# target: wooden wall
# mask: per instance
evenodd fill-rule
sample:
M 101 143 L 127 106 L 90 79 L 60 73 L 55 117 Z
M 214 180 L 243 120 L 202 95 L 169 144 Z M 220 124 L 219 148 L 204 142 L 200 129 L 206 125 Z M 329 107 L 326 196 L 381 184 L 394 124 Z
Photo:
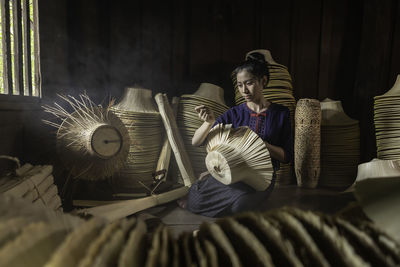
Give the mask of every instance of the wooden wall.
M 42 77 L 44 101 L 57 100 L 56 93 L 78 94 L 85 89 L 96 102 L 106 101 L 111 96 L 120 97 L 124 87 L 139 84 L 153 90 L 154 94 L 158 92 L 166 92 L 171 96 L 194 92 L 202 81 L 217 84 L 224 88 L 226 101 L 229 105 L 233 105 L 233 90 L 229 73 L 248 51 L 261 48 L 269 49 L 276 61 L 287 66 L 293 78 L 295 98 L 315 98 L 322 100 L 327 97 L 342 101 L 345 110 L 351 117 L 360 120 L 361 132 L 362 161 L 367 161 L 376 156 L 375 140 L 373 122 L 373 96 L 381 94 L 390 88 L 400 70 L 400 8 L 399 0 L 278 0 L 205 0 L 201 1 L 171 0 L 158 1 L 154 0 L 111 1 L 107 0 L 39 0 Z M 9 116 L 0 110 L 0 117 Z M 14 149 L 22 151 L 17 144 Z M 21 137 L 17 135 L 10 142 Z

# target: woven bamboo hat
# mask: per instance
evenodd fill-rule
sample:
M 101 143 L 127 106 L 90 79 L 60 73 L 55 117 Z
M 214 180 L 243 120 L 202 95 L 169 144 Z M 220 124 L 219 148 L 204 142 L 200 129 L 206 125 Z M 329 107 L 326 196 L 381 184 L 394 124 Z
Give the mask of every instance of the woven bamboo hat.
M 251 54 L 255 53 L 259 53 L 263 55 L 264 56 L 264 60 L 268 62 L 270 64 L 278 64 L 272 57 L 272 56 L 269 50 L 265 49 L 256 49 L 258 50 L 253 50 L 246 53 L 246 57 L 245 58 L 247 59 L 251 57 Z
M 203 97 L 214 101 L 220 104 L 225 105 L 224 96 L 224 89 L 214 84 L 208 83 L 201 83 L 198 89 L 194 94 L 195 95 Z
M 222 183 L 227 185 L 242 181 L 248 184 L 256 190 L 261 191 L 265 190 L 271 183 L 273 172 L 273 168 L 269 152 L 262 139 L 257 134 L 247 127 L 232 128 L 231 124 L 224 125 L 218 123 L 210 132 L 207 138 L 207 156 L 205 160 L 207 168 L 213 177 Z
M 193 146 L 191 140 L 196 130 L 202 125 L 203 121 L 198 117 L 198 113 L 194 110 L 196 106 L 203 105 L 211 109 L 215 113 L 216 118 L 228 110 L 229 107 L 225 105 L 224 98 L 224 92 L 222 88 L 214 84 L 208 83 L 201 83 L 197 91 L 193 94 L 185 94 L 180 97 L 177 116 L 177 124 L 181 135 L 183 139 L 186 150 L 188 152 L 193 169 L 196 177 L 207 170 L 204 159 L 205 159 L 207 153 L 205 147 L 197 147 Z
M 374 120 L 377 148 L 377 154 L 379 159 L 393 160 L 400 159 L 400 138 L 399 134 L 400 128 L 400 75 L 398 75 L 395 83 L 391 89 L 386 93 L 380 96 L 374 96 Z
M 113 106 L 114 109 L 135 112 L 155 113 L 159 111 L 157 111 L 156 106 L 152 97 L 152 90 L 139 87 L 126 87 L 123 95 L 119 103 Z
M 126 128 L 119 118 L 112 113 L 108 108 L 104 108 L 97 106 L 91 101 L 87 95 L 81 94 L 78 100 L 72 96 L 59 96 L 64 100 L 72 107 L 73 112 L 69 113 L 59 105 L 55 103 L 55 107 L 48 106 L 44 106 L 45 111 L 64 119 L 60 125 L 46 121 L 44 122 L 58 128 L 57 135 L 57 150 L 61 159 L 74 177 L 89 180 L 97 180 L 109 177 L 122 168 L 127 157 L 130 144 L 130 139 Z
M 124 93 L 119 103 L 113 106 L 111 110 L 122 120 L 128 131 L 131 143 L 127 160 L 124 166 L 113 178 L 114 191 L 120 193 L 140 192 L 147 191 L 146 187 L 150 186 L 153 181 L 152 173 L 155 171 L 161 147 L 162 138 L 162 124 L 161 117 L 152 98 L 152 90 L 138 87 L 126 87 Z
M 359 181 L 371 178 L 385 178 L 400 177 L 400 160 L 383 160 L 375 158 L 369 162 L 363 163 L 358 165 L 358 169 L 356 181 Z
M 355 180 L 357 169 L 360 159 L 360 131 L 358 121 L 351 118 L 345 114 L 341 102 L 332 100 L 328 98 L 320 103 L 322 115 L 321 126 L 321 173 L 319 181 L 319 186 L 329 187 L 333 188 L 342 189 L 349 187 Z

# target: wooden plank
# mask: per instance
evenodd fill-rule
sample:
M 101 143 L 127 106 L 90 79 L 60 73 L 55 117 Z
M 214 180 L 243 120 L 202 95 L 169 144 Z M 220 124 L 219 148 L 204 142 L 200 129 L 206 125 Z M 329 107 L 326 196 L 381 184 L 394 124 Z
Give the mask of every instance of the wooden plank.
M 146 88 L 152 89 L 154 95 L 159 92 L 165 92 L 168 88 L 170 86 L 172 73 L 171 66 L 171 62 L 172 48 L 171 44 L 172 28 L 172 6 L 170 1 L 147 0 L 142 2 L 142 6 L 141 53 L 143 64 L 141 68 L 143 84 Z
M 34 22 L 33 20 L 34 38 L 34 57 L 35 63 L 34 61 L 35 70 L 34 77 L 35 91 L 32 95 L 40 97 L 42 96 L 41 84 L 42 85 L 41 77 L 40 60 L 40 54 L 39 23 L 39 15 L 38 4 L 38 0 L 32 0 L 33 2 L 33 16 Z
M 240 0 L 236 1 L 231 1 L 225 5 L 224 11 L 221 14 L 221 43 L 221 64 L 218 72 L 221 73 L 220 82 L 219 86 L 224 89 L 224 95 L 228 106 L 234 105 L 234 97 L 235 93 L 230 74 L 237 65 L 245 59 L 246 53 L 254 49 L 259 48 L 259 38 L 260 38 L 258 29 L 260 21 L 259 20 L 262 15 L 258 6 L 260 1 L 254 0 Z M 245 19 L 237 19 L 239 18 L 247 18 Z
M 143 62 L 141 58 L 141 37 L 142 11 L 141 2 L 133 4 L 127 4 L 117 1 L 112 4 L 110 8 L 110 60 L 110 94 L 118 99 L 122 95 L 124 87 L 131 86 L 142 83 L 141 66 Z M 135 10 L 135 14 L 132 17 L 132 10 Z
M 23 8 L 22 16 L 23 26 L 23 32 L 24 48 L 23 52 L 24 56 L 23 72 L 24 76 L 24 83 L 23 88 L 24 86 L 25 91 L 24 95 L 32 96 L 32 87 L 31 64 L 31 37 L 30 32 L 31 28 L 30 21 L 30 11 L 29 0 L 23 0 L 22 8 Z
M 190 57 L 190 79 L 199 86 L 200 83 L 207 82 L 220 85 L 222 76 L 221 67 L 222 57 L 221 59 L 222 52 L 221 34 L 223 22 L 223 6 L 221 1 L 206 0 L 202 1 L 192 1 L 191 14 Z M 185 91 L 185 93 L 193 93 L 195 90 L 193 92 Z
M 397 77 L 400 73 L 400 20 L 400 4 L 397 0 L 396 5 L 397 3 L 397 8 L 394 9 L 396 13 L 395 14 L 395 22 L 393 36 L 391 58 L 391 63 L 387 87 L 391 87 L 394 83 L 395 82 Z
M 14 43 L 13 41 L 14 51 L 14 94 L 19 95 L 24 95 L 23 71 L 23 50 L 22 33 L 21 4 L 21 0 L 12 0 L 13 22 L 13 35 Z
M 191 1 L 181 0 L 172 0 L 172 13 L 171 36 L 171 67 L 170 65 L 171 73 L 171 88 L 169 88 L 168 93 L 171 96 L 179 96 L 183 90 L 188 90 L 192 91 L 189 87 L 193 86 L 193 92 L 196 87 L 191 84 L 192 83 L 189 77 L 190 73 L 190 48 L 191 26 Z
M 362 23 L 362 0 L 351 1 L 343 0 L 324 0 L 322 12 L 321 39 L 320 61 L 319 63 L 318 96 L 321 101 L 327 97 L 337 100 L 342 100 L 344 108 L 351 106 L 353 101 L 353 90 L 356 73 L 357 57 L 361 35 L 360 31 Z
M 318 77 L 320 45 L 321 15 L 321 10 L 322 0 L 317 1 L 309 0 L 304 1 L 293 1 L 292 12 L 293 16 L 292 20 L 291 55 L 291 63 L 289 67 L 293 78 L 294 95 L 298 98 L 318 98 Z
M 13 94 L 12 74 L 11 53 L 11 49 L 10 26 L 10 11 L 9 0 L 0 0 L 1 8 L 2 32 L 2 42 L 3 64 L 3 83 L 4 93 L 11 95 Z
M 261 1 L 261 9 L 255 12 L 261 12 L 261 26 L 260 39 L 261 37 L 260 49 L 266 49 L 270 51 L 275 61 L 286 66 L 290 66 L 291 46 L 291 31 L 292 27 L 291 22 L 291 16 L 292 0 L 282 0 L 278 1 Z
M 395 11 L 395 1 L 389 1 L 370 0 L 364 1 L 363 14 L 362 36 L 358 60 L 358 67 L 354 90 L 354 103 L 353 108 L 357 118 L 360 118 L 360 147 L 361 161 L 363 162 L 372 160 L 376 155 L 376 144 L 375 133 L 373 125 L 373 97 L 384 93 L 389 89 L 387 85 L 387 75 L 390 65 L 392 39 L 393 25 L 393 18 Z

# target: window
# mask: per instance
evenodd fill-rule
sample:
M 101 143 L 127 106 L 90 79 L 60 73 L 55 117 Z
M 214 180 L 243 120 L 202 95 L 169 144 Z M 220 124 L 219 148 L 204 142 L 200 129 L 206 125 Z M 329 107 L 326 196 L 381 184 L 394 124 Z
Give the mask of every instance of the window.
M 38 0 L 0 0 L 0 12 L 1 16 L 0 25 L 0 48 L 1 52 L 0 63 L 0 94 L 31 96 L 41 97 L 41 92 L 39 39 L 38 16 Z

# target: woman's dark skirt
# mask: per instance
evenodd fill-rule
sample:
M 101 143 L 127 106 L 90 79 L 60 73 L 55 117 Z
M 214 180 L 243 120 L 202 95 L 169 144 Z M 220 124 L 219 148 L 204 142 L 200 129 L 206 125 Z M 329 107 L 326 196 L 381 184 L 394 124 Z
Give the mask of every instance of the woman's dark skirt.
M 187 209 L 194 213 L 210 217 L 220 217 L 230 215 L 241 212 L 257 209 L 263 201 L 265 201 L 273 189 L 275 182 L 275 174 L 270 185 L 265 191 L 257 191 L 248 185 L 242 182 L 238 182 L 230 185 L 225 185 L 221 183 L 209 174 L 208 175 L 194 183 L 189 190 L 187 202 Z

